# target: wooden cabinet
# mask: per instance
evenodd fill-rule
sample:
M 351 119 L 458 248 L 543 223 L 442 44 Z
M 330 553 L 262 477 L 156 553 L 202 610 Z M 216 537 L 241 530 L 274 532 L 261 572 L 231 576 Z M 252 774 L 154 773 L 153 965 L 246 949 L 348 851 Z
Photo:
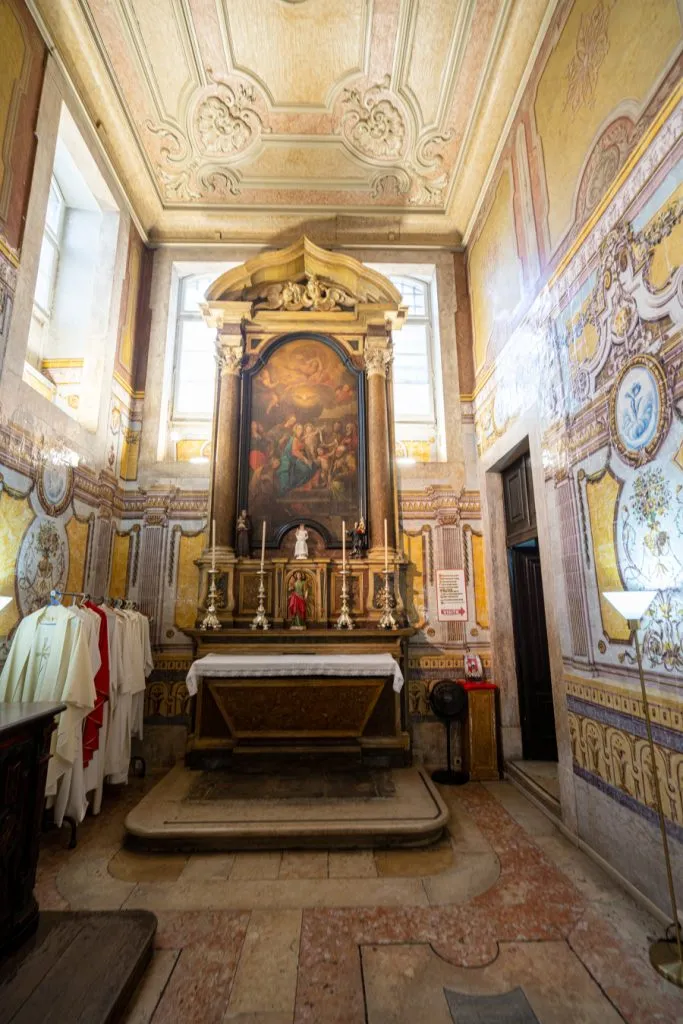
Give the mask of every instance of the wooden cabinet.
M 0 704 L 0 954 L 16 948 L 38 923 L 38 908 L 33 892 L 39 848 L 40 825 L 44 806 L 46 778 L 51 735 L 55 727 L 55 717 L 66 705 L 45 702 L 18 704 Z
M 464 682 L 464 686 L 468 693 L 468 713 L 465 737 L 465 768 L 471 781 L 497 780 L 500 776 L 498 764 L 496 715 L 496 688 L 494 684 L 484 683 Z

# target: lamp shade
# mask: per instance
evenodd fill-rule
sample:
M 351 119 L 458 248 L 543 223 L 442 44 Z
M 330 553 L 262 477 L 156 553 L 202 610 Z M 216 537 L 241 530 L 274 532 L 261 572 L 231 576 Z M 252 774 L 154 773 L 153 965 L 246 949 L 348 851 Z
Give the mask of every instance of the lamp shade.
M 6 607 L 12 600 L 12 596 L 6 596 L 0 595 L 0 611 Z
M 603 592 L 604 598 L 626 619 L 631 621 L 640 620 L 652 603 L 658 591 L 642 591 L 627 591 Z

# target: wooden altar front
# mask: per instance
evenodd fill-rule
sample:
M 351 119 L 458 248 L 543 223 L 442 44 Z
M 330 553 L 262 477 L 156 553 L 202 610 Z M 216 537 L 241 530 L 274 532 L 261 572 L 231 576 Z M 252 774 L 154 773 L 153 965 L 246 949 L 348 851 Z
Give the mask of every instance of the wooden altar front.
M 304 238 L 287 249 L 264 253 L 223 275 L 209 289 L 202 309 L 207 322 L 216 328 L 218 368 L 213 425 L 209 522 L 215 521 L 216 550 L 207 547 L 197 563 L 201 574 L 197 627 L 205 616 L 212 555 L 215 559 L 219 630 L 191 631 L 198 657 L 215 650 L 249 653 L 301 651 L 390 652 L 407 670 L 406 643 L 411 631 L 404 612 L 405 559 L 399 545 L 391 382 L 392 332 L 406 319 L 400 296 L 389 280 L 349 256 L 325 251 Z M 365 754 L 372 752 L 405 764 L 409 751 L 404 692 L 395 695 L 387 680 L 373 680 L 363 687 L 342 678 L 318 687 L 317 701 L 308 683 L 298 688 L 291 680 L 268 683 L 268 701 L 256 674 L 248 686 L 199 687 L 188 754 L 191 763 L 218 762 L 239 748 L 292 749 L 341 746 Z M 363 520 L 368 543 L 360 558 L 348 560 L 349 609 L 356 628 L 348 632 L 334 628 L 342 608 L 342 523 L 349 530 Z M 261 531 L 265 522 L 264 603 L 271 627 L 267 632 L 250 628 L 258 607 Z M 377 628 L 385 605 L 385 582 L 391 607 L 401 629 L 385 632 Z M 296 586 L 306 602 L 305 629 L 293 617 L 291 596 Z M 302 523 L 308 534 L 307 558 L 295 558 L 295 532 Z M 345 723 L 343 736 L 333 736 L 334 701 Z M 241 509 L 250 516 L 251 535 L 237 534 Z M 278 727 L 278 719 L 299 722 L 288 739 Z M 236 719 L 249 720 L 248 735 L 237 736 Z

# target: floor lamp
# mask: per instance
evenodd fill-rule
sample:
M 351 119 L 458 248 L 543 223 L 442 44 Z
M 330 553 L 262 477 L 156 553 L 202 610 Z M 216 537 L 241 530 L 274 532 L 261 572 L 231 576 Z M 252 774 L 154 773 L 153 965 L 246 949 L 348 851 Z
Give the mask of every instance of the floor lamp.
M 602 593 L 606 600 L 627 620 L 634 637 L 642 700 L 651 759 L 655 795 L 666 868 L 675 935 L 675 943 L 666 939 L 655 942 L 650 947 L 650 960 L 656 971 L 666 979 L 679 987 L 683 987 L 683 948 L 681 938 L 681 927 L 679 922 L 665 820 L 662 805 L 660 783 L 656 764 L 649 705 L 644 678 L 638 630 L 642 618 L 656 596 L 657 591 L 619 591 Z

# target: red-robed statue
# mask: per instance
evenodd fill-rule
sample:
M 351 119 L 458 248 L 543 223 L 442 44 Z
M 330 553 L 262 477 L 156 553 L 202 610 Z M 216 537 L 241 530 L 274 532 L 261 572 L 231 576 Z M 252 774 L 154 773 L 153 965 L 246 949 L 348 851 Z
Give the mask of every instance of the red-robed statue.
M 291 622 L 291 628 L 301 630 L 306 628 L 306 603 L 308 595 L 308 590 L 305 584 L 305 578 L 303 572 L 295 572 L 290 579 L 288 598 L 288 617 Z

